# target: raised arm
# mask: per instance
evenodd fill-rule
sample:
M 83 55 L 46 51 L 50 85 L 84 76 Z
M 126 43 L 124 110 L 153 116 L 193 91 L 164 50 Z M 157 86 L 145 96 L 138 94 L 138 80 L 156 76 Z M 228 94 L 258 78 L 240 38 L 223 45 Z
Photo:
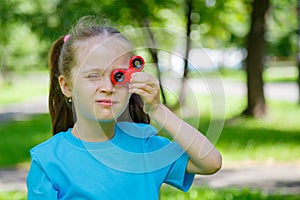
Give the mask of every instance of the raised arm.
M 204 174 L 212 174 L 216 172 L 221 168 L 222 162 L 222 158 L 220 154 L 213 145 L 203 134 L 193 127 L 178 117 L 165 106 L 161 103 L 160 98 L 160 94 L 158 81 L 152 76 L 148 74 L 143 72 L 139 72 L 132 75 L 131 83 L 129 86 L 130 92 L 138 94 L 143 98 L 145 105 L 145 110 L 157 124 L 167 131 L 174 140 L 186 151 L 190 158 L 187 165 L 187 173 Z
M 221 167 L 222 163 L 222 159 L 220 154 L 206 137 L 196 129 L 190 125 L 179 118 L 164 105 L 160 104 L 161 105 L 157 105 L 155 109 L 151 109 L 150 114 L 152 119 L 153 119 L 168 132 L 179 145 L 186 151 L 190 158 L 187 167 L 187 172 L 191 173 L 202 174 L 212 174 L 218 171 Z

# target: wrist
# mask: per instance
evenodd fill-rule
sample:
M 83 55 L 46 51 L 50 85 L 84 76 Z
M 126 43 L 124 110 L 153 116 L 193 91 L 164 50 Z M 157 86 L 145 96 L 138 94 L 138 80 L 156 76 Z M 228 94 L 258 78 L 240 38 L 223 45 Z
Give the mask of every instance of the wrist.
M 162 105 L 163 106 L 165 105 L 158 103 L 160 104 L 154 104 L 149 106 L 145 105 L 144 110 L 144 112 L 151 116 L 152 115 L 156 113 L 159 109 L 162 109 Z
M 149 111 L 148 114 L 150 117 L 152 119 L 161 126 L 163 127 L 166 122 L 168 114 L 166 106 L 163 104 L 156 104 L 152 106 L 151 106 L 148 111 Z

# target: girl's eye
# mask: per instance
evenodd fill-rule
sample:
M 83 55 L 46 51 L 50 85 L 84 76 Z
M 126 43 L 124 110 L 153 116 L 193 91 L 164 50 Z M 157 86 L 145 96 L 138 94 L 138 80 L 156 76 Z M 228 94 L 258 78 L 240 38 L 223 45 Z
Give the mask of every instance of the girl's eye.
M 101 74 L 95 73 L 91 74 L 90 73 L 87 77 L 88 79 L 93 80 L 99 80 L 101 78 Z

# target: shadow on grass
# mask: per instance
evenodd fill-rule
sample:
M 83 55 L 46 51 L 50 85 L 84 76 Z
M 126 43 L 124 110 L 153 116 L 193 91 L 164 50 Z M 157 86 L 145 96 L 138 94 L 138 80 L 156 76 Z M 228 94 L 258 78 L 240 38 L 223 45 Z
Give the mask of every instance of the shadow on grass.
M 216 145 L 224 157 L 230 161 L 257 160 L 264 161 L 271 158 L 271 159 L 281 161 L 291 161 L 299 159 L 300 155 L 300 150 L 299 146 L 300 140 L 300 126 L 295 123 L 292 125 L 288 125 L 288 120 L 286 121 L 263 119 L 254 119 L 243 117 L 232 120 L 227 120 Z M 8 166 L 30 161 L 29 150 L 34 146 L 42 142 L 51 137 L 51 128 L 50 119 L 48 114 L 42 114 L 29 117 L 20 121 L 13 121 L 5 123 L 1 123 L 0 130 L 1 139 L 0 142 L 0 166 Z M 199 130 L 205 133 L 210 124 L 209 117 L 203 117 L 201 120 Z M 191 118 L 186 121 L 192 123 L 198 119 Z
M 220 136 L 216 144 L 216 146 L 221 152 L 225 159 L 228 159 L 232 161 L 241 161 L 246 160 L 265 161 L 268 159 L 280 161 L 297 161 L 300 157 L 300 150 L 299 146 L 300 142 L 300 125 L 288 125 L 288 122 L 284 121 L 280 124 L 277 120 L 273 121 L 268 119 L 256 119 L 244 117 L 239 117 L 234 119 L 225 121 L 225 123 Z M 208 118 L 202 118 L 199 126 L 199 130 L 205 133 L 210 125 L 210 122 Z
M 208 200 L 222 200 L 226 199 L 235 200 L 298 200 L 300 196 L 298 195 L 291 195 L 269 194 L 264 194 L 260 191 L 247 189 L 248 188 L 242 189 L 214 189 L 203 187 L 192 187 L 189 191 L 185 193 L 166 185 L 165 184 L 162 188 L 160 195 L 160 200 L 174 200 L 178 199 L 183 200 L 191 200 L 195 199 Z M 7 192 L 5 193 L 0 193 L 0 200 L 12 199 L 21 200 L 26 200 L 26 192 Z
M 241 189 L 234 188 L 220 189 L 213 189 L 205 187 L 193 187 L 186 193 L 180 192 L 176 189 L 166 185 L 162 186 L 162 191 L 160 197 L 161 200 L 171 200 L 175 199 L 188 200 L 194 199 L 209 200 L 222 200 L 226 199 L 235 200 L 294 200 L 299 199 L 300 195 L 292 195 L 272 194 L 264 194 L 258 190 L 252 190 L 247 188 Z
M 3 123 L 1 123 L 0 130 L 1 139 L 0 142 L 0 166 L 10 166 L 25 162 L 29 162 L 30 160 L 29 150 L 34 146 L 50 137 L 51 137 L 51 132 L 50 119 L 48 114 L 43 114 L 39 115 L 36 115 L 28 117 L 18 121 L 14 121 Z

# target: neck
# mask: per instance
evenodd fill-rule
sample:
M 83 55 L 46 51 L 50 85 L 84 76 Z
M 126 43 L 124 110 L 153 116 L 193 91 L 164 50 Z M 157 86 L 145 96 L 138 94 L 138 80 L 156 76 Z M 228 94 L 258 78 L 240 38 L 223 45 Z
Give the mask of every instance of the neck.
M 110 139 L 114 136 L 115 132 L 114 133 L 115 127 L 115 121 L 105 122 L 98 122 L 94 121 L 90 122 L 85 122 L 77 121 L 74 126 L 72 132 L 73 135 L 78 138 L 85 141 L 92 142 L 101 142 L 106 141 Z

